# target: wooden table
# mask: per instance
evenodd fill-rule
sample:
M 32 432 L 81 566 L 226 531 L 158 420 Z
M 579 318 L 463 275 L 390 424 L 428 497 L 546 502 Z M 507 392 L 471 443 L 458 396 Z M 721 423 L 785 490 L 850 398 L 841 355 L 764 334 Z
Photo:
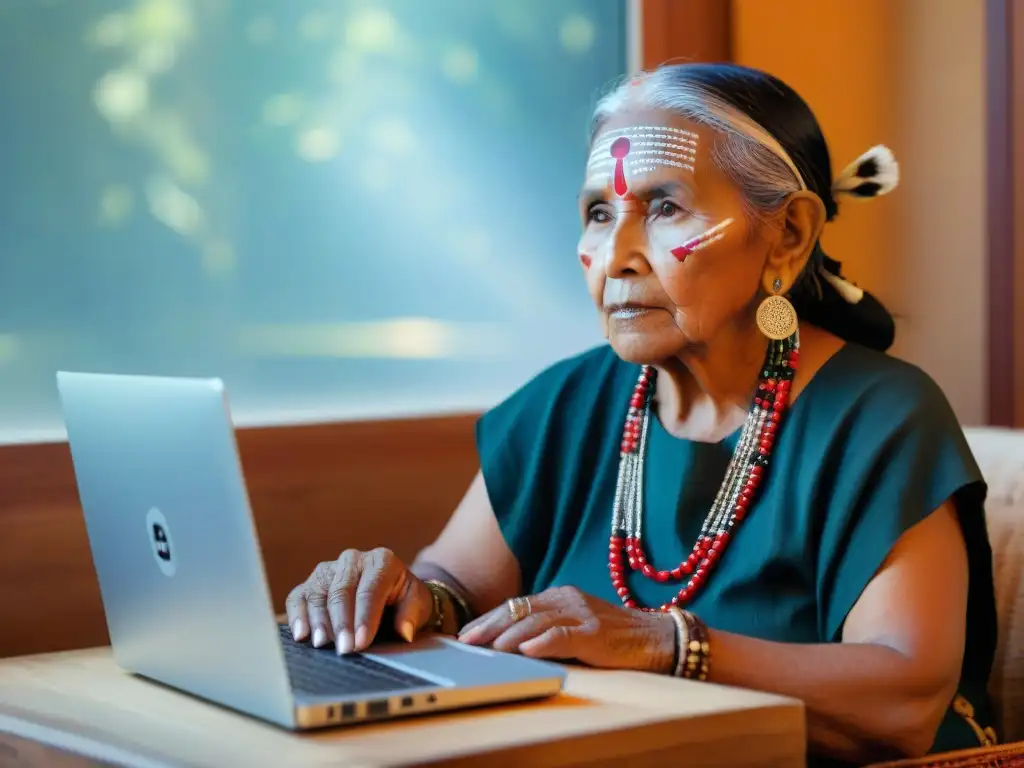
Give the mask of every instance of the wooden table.
M 253 767 L 445 765 L 503 767 L 595 765 L 622 766 L 805 766 L 805 724 L 802 703 L 782 697 L 640 673 L 570 669 L 564 695 L 552 699 L 296 735 L 124 673 L 116 667 L 107 648 L 0 660 L 0 767 L 125 765 L 140 768 L 179 766 Z

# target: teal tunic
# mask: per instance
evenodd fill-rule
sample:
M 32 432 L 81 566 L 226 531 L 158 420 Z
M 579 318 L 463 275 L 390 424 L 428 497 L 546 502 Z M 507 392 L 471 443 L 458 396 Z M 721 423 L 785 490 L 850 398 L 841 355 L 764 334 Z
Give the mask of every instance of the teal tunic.
M 986 488 L 954 414 L 937 385 L 917 367 L 849 343 L 820 369 L 793 404 L 778 440 L 759 499 L 733 537 L 721 561 L 699 595 L 687 606 L 713 629 L 787 643 L 839 642 L 846 616 L 901 535 L 954 495 L 969 556 L 970 577 L 966 647 L 960 691 L 975 707 L 981 726 L 993 724 L 986 689 L 995 647 L 996 625 L 990 550 L 983 513 Z M 622 361 L 605 345 L 552 366 L 479 420 L 476 434 L 480 462 L 489 497 L 505 539 L 520 564 L 525 592 L 533 593 L 567 584 L 615 604 L 619 602 L 607 572 L 607 553 L 621 433 L 629 398 L 640 368 Z M 670 568 L 688 555 L 725 473 L 740 432 L 717 444 L 676 439 L 654 418 L 651 425 L 645 467 L 643 538 L 652 564 Z M 932 751 L 979 746 L 973 730 L 950 709 Z M 674 595 L 680 585 L 662 584 L 634 575 L 629 585 L 643 605 L 660 605 Z

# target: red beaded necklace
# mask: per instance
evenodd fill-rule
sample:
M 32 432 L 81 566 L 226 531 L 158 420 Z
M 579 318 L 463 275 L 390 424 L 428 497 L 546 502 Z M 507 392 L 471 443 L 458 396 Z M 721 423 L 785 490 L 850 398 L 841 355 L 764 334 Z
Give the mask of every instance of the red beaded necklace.
M 644 610 L 663 610 L 688 603 L 702 587 L 721 558 L 736 527 L 749 512 L 765 472 L 788 404 L 791 384 L 799 359 L 799 336 L 795 333 L 782 341 L 770 341 L 757 390 L 721 487 L 689 556 L 672 570 L 659 570 L 649 563 L 643 548 L 641 533 L 643 506 L 643 468 L 656 376 L 653 367 L 643 366 L 630 399 L 620 450 L 620 461 L 612 519 L 612 529 L 609 547 L 609 569 L 613 586 L 626 607 Z M 639 607 L 626 581 L 626 562 L 631 569 L 656 582 L 685 581 L 677 595 L 657 609 Z

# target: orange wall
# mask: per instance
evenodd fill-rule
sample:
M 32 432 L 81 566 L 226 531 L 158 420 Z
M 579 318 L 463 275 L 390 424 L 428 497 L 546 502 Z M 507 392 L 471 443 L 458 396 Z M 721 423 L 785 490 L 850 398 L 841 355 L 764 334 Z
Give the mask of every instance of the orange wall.
M 902 184 L 890 197 L 868 203 L 848 202 L 823 237 L 826 250 L 841 262 L 850 277 L 875 294 L 899 317 L 895 353 L 922 366 L 939 382 L 965 424 L 984 424 L 986 388 L 985 264 L 986 248 L 985 194 L 984 3 L 959 0 L 733 0 L 733 54 L 737 62 L 767 70 L 793 85 L 815 111 L 831 148 L 834 173 L 868 147 L 881 142 L 891 146 L 901 164 Z

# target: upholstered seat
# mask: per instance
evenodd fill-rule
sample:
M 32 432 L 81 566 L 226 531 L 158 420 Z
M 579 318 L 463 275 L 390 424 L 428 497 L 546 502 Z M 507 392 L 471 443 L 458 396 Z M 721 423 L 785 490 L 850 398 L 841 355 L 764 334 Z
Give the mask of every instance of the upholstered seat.
M 999 720 L 1002 745 L 992 748 L 981 748 L 877 765 L 872 768 L 915 768 L 919 767 L 966 768 L 1024 765 L 1024 430 L 976 428 L 966 430 L 968 439 L 989 486 L 986 514 L 992 549 L 999 628 L 999 639 L 990 682 L 990 689 Z
M 1024 430 L 972 429 L 967 431 L 968 439 L 989 486 L 986 514 L 993 552 L 997 607 L 999 618 L 999 640 L 990 686 L 1002 727 L 1001 734 L 1003 743 L 1024 740 Z

